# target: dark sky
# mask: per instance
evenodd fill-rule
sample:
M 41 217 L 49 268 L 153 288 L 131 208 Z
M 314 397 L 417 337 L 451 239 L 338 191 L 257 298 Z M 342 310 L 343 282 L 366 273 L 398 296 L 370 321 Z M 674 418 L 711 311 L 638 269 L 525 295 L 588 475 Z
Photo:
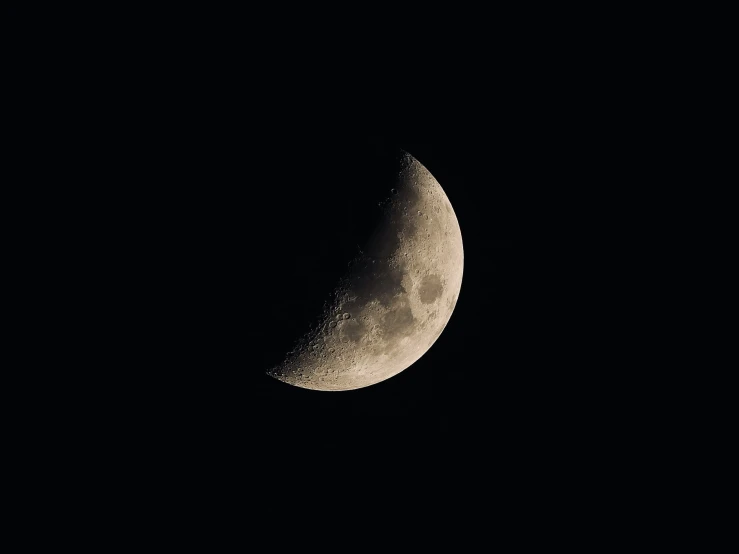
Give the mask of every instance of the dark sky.
M 176 410 L 206 435 L 251 437 L 258 451 L 279 451 L 294 441 L 310 444 L 446 444 L 470 436 L 516 441 L 520 428 L 532 432 L 533 419 L 547 419 L 558 363 L 550 360 L 551 336 L 559 332 L 556 315 L 550 309 L 558 265 L 552 259 L 551 217 L 546 214 L 562 149 L 542 148 L 551 127 L 543 120 L 502 115 L 494 120 L 433 117 L 420 127 L 400 118 L 342 120 L 341 112 L 307 111 L 302 105 L 283 113 L 268 104 L 275 114 L 254 112 L 254 120 L 217 108 L 211 117 L 188 125 L 170 126 L 171 115 L 163 119 L 161 139 L 151 140 L 151 154 L 136 144 L 137 156 L 156 156 L 156 186 L 141 184 L 138 211 L 150 212 L 139 238 L 146 244 L 141 251 L 159 271 L 152 271 L 148 325 L 155 325 L 162 350 L 172 352 L 177 361 L 148 374 L 154 385 L 177 406 Z M 464 278 L 457 306 L 443 334 L 421 359 L 394 378 L 362 390 L 329 393 L 298 389 L 266 377 L 262 371 L 278 360 L 322 304 L 367 231 L 366 192 L 361 184 L 371 176 L 373 151 L 403 147 L 427 167 L 443 187 L 457 214 L 465 248 Z
M 617 203 L 640 205 L 643 183 L 659 174 L 641 175 L 634 161 L 652 154 L 651 136 L 640 137 L 641 84 L 621 91 L 604 57 L 553 24 L 551 37 L 532 30 L 530 13 L 513 29 L 505 17 L 465 15 L 453 38 L 443 26 L 400 25 L 409 48 L 385 48 L 382 30 L 371 25 L 360 53 L 345 53 L 344 41 L 357 35 L 352 17 L 339 24 L 347 39 L 317 30 L 287 9 L 273 18 L 274 33 L 259 16 L 217 16 L 211 27 L 193 11 L 194 24 L 181 24 L 170 14 L 133 16 L 152 28 L 146 33 L 126 24 L 91 22 L 93 37 L 62 27 L 64 39 L 40 50 L 45 66 L 29 63 L 26 70 L 43 76 L 28 111 L 12 109 L 40 120 L 24 127 L 45 149 L 33 150 L 28 167 L 50 169 L 52 176 L 29 180 L 34 201 L 48 205 L 71 235 L 44 232 L 44 244 L 61 255 L 42 277 L 71 307 L 56 311 L 63 327 L 67 313 L 84 320 L 84 331 L 76 332 L 69 356 L 55 356 L 49 390 L 76 421 L 44 420 L 49 429 L 58 426 L 63 447 L 47 458 L 77 457 L 73 436 L 90 452 L 78 466 L 104 472 L 103 481 L 142 490 L 139 505 L 158 494 L 174 503 L 219 497 L 235 519 L 250 510 L 288 518 L 321 503 L 327 485 L 332 493 L 329 516 L 372 499 L 362 531 L 407 518 L 405 502 L 434 511 L 442 492 L 465 492 L 481 530 L 508 514 L 523 527 L 537 508 L 555 514 L 572 478 L 590 493 L 589 471 L 602 483 L 614 480 L 613 473 L 597 475 L 600 461 L 617 458 L 618 423 L 630 415 L 626 391 L 643 391 L 638 360 L 618 359 L 619 345 L 645 339 L 615 317 L 626 283 L 640 283 L 642 265 L 618 263 L 619 240 L 633 223 Z M 395 147 L 406 149 L 436 177 L 454 207 L 463 236 L 465 268 L 458 302 L 446 329 L 421 359 L 393 378 L 357 391 L 323 392 L 294 388 L 264 375 L 314 316 L 368 231 L 374 152 Z M 383 482 L 385 496 L 372 497 L 374 484 Z M 306 39 L 295 37 L 287 24 L 304 29 Z M 489 518 L 484 504 L 493 503 L 498 513 Z M 617 239 L 606 245 L 601 227 Z M 467 28 L 477 18 L 486 29 Z M 458 509 L 446 496 L 444 510 Z M 614 217 L 599 226 L 603 213 Z
M 394 458 L 411 455 L 440 469 L 444 464 L 473 465 L 496 455 L 497 473 L 519 475 L 543 456 L 555 456 L 578 413 L 570 406 L 583 375 L 569 370 L 572 356 L 563 353 L 575 338 L 569 332 L 568 288 L 588 277 L 566 269 L 571 249 L 560 230 L 567 225 L 568 191 L 590 171 L 587 126 L 576 125 L 551 94 L 539 98 L 534 87 L 511 84 L 488 101 L 465 93 L 452 98 L 420 96 L 412 103 L 406 90 L 393 100 L 393 88 L 376 97 L 368 90 L 359 98 L 291 90 L 289 78 L 272 88 L 207 81 L 184 94 L 167 75 L 166 86 L 118 105 L 111 118 L 92 125 L 120 130 L 113 148 L 101 141 L 95 159 L 104 175 L 116 175 L 106 194 L 112 209 L 99 214 L 107 226 L 116 221 L 114 242 L 125 252 L 114 275 L 124 284 L 114 289 L 125 332 L 118 335 L 122 371 L 112 394 L 135 405 L 120 422 L 124 429 L 170 459 L 198 458 L 209 467 L 224 463 L 227 475 L 246 465 L 267 481 L 319 471 L 350 471 L 353 459 L 372 457 L 389 472 Z M 295 336 L 316 313 L 367 231 L 367 201 L 374 151 L 395 147 L 406 149 L 435 175 L 455 209 L 463 239 L 466 265 L 457 306 L 443 334 L 421 359 L 395 377 L 365 389 L 330 393 L 295 388 L 265 376 L 264 370 L 281 358 Z

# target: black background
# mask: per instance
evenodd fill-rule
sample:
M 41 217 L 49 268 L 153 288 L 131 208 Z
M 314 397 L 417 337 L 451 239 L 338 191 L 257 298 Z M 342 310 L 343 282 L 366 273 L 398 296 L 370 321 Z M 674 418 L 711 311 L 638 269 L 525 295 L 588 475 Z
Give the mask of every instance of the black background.
M 614 497 L 627 502 L 627 511 L 612 518 L 619 525 L 644 503 L 642 481 L 664 473 L 647 455 L 672 424 L 659 403 L 672 376 L 659 352 L 646 359 L 637 350 L 656 335 L 660 279 L 649 280 L 648 262 L 675 242 L 674 227 L 658 222 L 655 240 L 636 228 L 640 214 L 651 222 L 674 192 L 670 182 L 651 205 L 645 191 L 668 166 L 683 167 L 675 153 L 660 159 L 661 129 L 679 130 L 683 124 L 672 91 L 651 87 L 672 47 L 651 32 L 664 22 L 633 15 L 659 50 L 646 56 L 627 26 L 606 31 L 614 16 L 534 10 L 499 6 L 493 14 L 440 14 L 440 22 L 425 23 L 415 11 L 406 22 L 368 8 L 339 22 L 309 5 L 302 14 L 281 5 L 278 13 L 204 14 L 199 7 L 129 13 L 35 13 L 13 42 L 11 56 L 19 68 L 8 110 L 22 121 L 12 140 L 28 210 L 12 238 L 32 237 L 37 246 L 23 249 L 31 290 L 26 317 L 42 329 L 26 353 L 51 360 L 27 362 L 30 397 L 16 417 L 36 427 L 23 441 L 40 448 L 37 476 L 71 488 L 58 498 L 84 503 L 108 519 L 107 504 L 152 522 L 213 519 L 222 527 L 252 527 L 262 514 L 278 524 L 277 540 L 305 519 L 321 538 L 338 518 L 357 524 L 355 539 L 382 528 L 394 530 L 421 513 L 424 536 L 433 538 L 459 512 L 464 532 L 480 530 L 492 541 L 500 528 L 551 542 L 539 522 L 579 535 Z M 318 392 L 291 387 L 264 375 L 320 305 L 371 223 L 373 154 L 387 147 L 405 148 L 435 175 L 455 208 L 464 241 L 465 271 L 457 306 L 443 334 L 417 363 L 385 382 L 358 391 Z
M 378 472 L 416 479 L 430 472 L 463 471 L 495 460 L 497 471 L 517 473 L 538 467 L 541 455 L 561 447 L 573 419 L 571 357 L 557 354 L 567 341 L 568 313 L 558 286 L 562 277 L 547 210 L 552 210 L 553 171 L 565 163 L 561 149 L 543 148 L 543 138 L 552 132 L 532 111 L 522 126 L 520 104 L 509 104 L 495 123 L 478 118 L 457 120 L 431 116 L 421 124 L 406 117 L 413 107 L 388 112 L 375 123 L 344 109 L 264 104 L 254 110 L 270 109 L 274 116 L 239 126 L 218 110 L 215 123 L 197 124 L 169 146 L 155 150 L 156 166 L 165 168 L 160 181 L 141 190 L 153 212 L 143 237 L 152 278 L 142 282 L 143 309 L 153 348 L 137 373 L 147 385 L 145 417 L 138 422 L 167 458 L 185 453 L 230 467 L 245 463 L 265 479 L 337 483 L 371 460 Z M 372 174 L 374 154 L 396 146 L 407 150 L 429 169 L 446 191 L 459 220 L 465 251 L 464 277 L 458 303 L 444 333 L 421 359 L 394 378 L 360 390 L 337 392 L 310 391 L 287 385 L 265 376 L 264 370 L 280 360 L 296 336 L 314 317 L 366 234 L 375 199 L 361 184 Z
M 607 125 L 607 107 L 588 88 L 587 72 L 571 73 L 540 49 L 531 56 L 525 45 L 511 46 L 495 60 L 452 58 L 452 72 L 441 72 L 436 55 L 387 57 L 391 75 L 381 79 L 358 59 L 329 68 L 300 52 L 276 59 L 241 44 L 230 57 L 217 38 L 207 56 L 199 41 L 170 42 L 140 51 L 106 49 L 97 64 L 67 65 L 53 86 L 70 94 L 58 94 L 51 144 L 65 144 L 75 155 L 60 157 L 58 168 L 74 185 L 57 189 L 84 212 L 84 218 L 69 218 L 86 246 L 82 256 L 91 268 L 77 284 L 93 294 L 86 354 L 96 371 L 79 375 L 79 388 L 96 409 L 83 415 L 127 471 L 169 484 L 174 495 L 195 494 L 189 486 L 248 489 L 271 511 L 307 484 L 350 490 L 383 477 L 431 495 L 444 488 L 491 487 L 521 506 L 537 488 L 562 486 L 562 477 L 598 454 L 588 447 L 604 420 L 592 417 L 609 398 L 612 375 L 592 370 L 608 363 L 608 352 L 593 352 L 598 329 L 588 328 L 589 316 L 608 291 L 597 290 L 583 302 L 601 270 L 588 261 L 599 246 L 588 241 L 588 228 L 573 212 L 596 218 L 601 200 L 592 201 L 593 188 L 613 186 L 614 174 L 596 129 Z M 436 177 L 454 207 L 463 237 L 465 266 L 459 301 L 445 330 L 423 358 L 395 377 L 359 391 L 323 392 L 294 388 L 264 375 L 318 310 L 368 229 L 376 191 L 372 179 L 374 153 L 398 147 L 410 152 Z
M 100 154 L 106 171 L 115 163 L 118 181 L 104 195 L 115 200 L 104 225 L 115 227 L 113 243 L 106 234 L 98 251 L 119 253 L 106 275 L 106 294 L 114 298 L 121 333 L 109 333 L 101 348 L 114 348 L 115 378 L 101 377 L 109 386 L 99 402 L 124 402 L 127 407 L 116 418 L 137 452 L 152 450 L 169 464 L 221 464 L 233 470 L 243 464 L 269 482 L 284 475 L 344 472 L 369 456 L 380 472 L 396 473 L 393 458 L 410 456 L 422 464 L 478 464 L 492 452 L 509 471 L 519 471 L 533 453 L 563 439 L 551 426 L 572 416 L 566 403 L 568 359 L 556 356 L 568 315 L 561 311 L 556 245 L 544 205 L 552 211 L 553 178 L 562 150 L 543 149 L 541 137 L 551 133 L 548 123 L 531 114 L 522 127 L 522 105 L 503 103 L 496 122 L 417 107 L 390 104 L 381 118 L 327 102 L 293 105 L 261 99 L 242 113 L 233 97 L 223 104 L 206 102 L 198 109 L 162 111 L 148 105 L 132 120 L 116 120 L 123 130 L 110 151 Z M 391 184 L 371 183 L 379 153 L 398 147 L 409 151 L 437 178 L 455 209 L 463 237 L 465 266 L 460 298 L 445 331 L 423 357 L 399 375 L 365 389 L 337 392 L 306 391 L 266 377 L 264 370 L 278 362 L 319 309 L 371 227 L 377 193 L 386 194 Z
M 456 468 L 457 473 L 493 462 L 499 472 L 521 475 L 566 444 L 574 422 L 580 418 L 582 375 L 573 369 L 570 327 L 573 317 L 566 290 L 584 277 L 565 268 L 566 244 L 559 229 L 567 224 L 562 192 L 587 169 L 581 162 L 587 137 L 516 89 L 497 95 L 494 104 L 471 98 L 421 98 L 415 103 L 385 95 L 382 102 L 320 95 L 262 91 L 249 98 L 226 86 L 184 94 L 168 80 L 160 92 L 106 107 L 105 137 L 115 128 L 115 140 L 95 146 L 95 167 L 110 177 L 103 193 L 110 209 L 96 214 L 114 235 L 102 234 L 97 252 L 116 255 L 101 273 L 106 297 L 114 299 L 118 333 L 109 333 L 99 345 L 120 369 L 101 378 L 109 386 L 99 402 L 127 405 L 115 419 L 136 452 L 144 452 L 171 468 L 195 464 L 223 466 L 222 476 L 248 465 L 250 476 L 264 475 L 264 483 L 299 482 L 301 473 L 311 482 L 341 483 L 357 463 L 405 479 Z M 465 265 L 459 301 L 445 330 L 425 356 L 397 376 L 363 390 L 336 392 L 307 391 L 268 378 L 263 371 L 278 361 L 319 309 L 370 228 L 378 193 L 386 194 L 391 184 L 373 182 L 377 154 L 397 147 L 412 153 L 437 178 L 455 209 L 463 237 Z

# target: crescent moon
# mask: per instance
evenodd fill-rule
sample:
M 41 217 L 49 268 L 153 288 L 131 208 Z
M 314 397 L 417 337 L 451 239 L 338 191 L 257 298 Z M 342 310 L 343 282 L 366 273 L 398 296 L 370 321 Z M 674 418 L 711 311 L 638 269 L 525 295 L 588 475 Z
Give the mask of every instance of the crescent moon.
M 268 370 L 267 374 L 288 384 L 308 389 L 327 391 L 351 390 L 366 387 L 393 377 L 414 363 L 429 350 L 447 325 L 458 300 L 463 274 L 463 242 L 456 215 L 446 194 L 432 174 L 410 154 L 402 152 L 395 186 L 380 205 L 381 218 L 364 250 L 353 259 L 346 275 L 342 278 L 315 325 L 297 343 L 281 364 Z

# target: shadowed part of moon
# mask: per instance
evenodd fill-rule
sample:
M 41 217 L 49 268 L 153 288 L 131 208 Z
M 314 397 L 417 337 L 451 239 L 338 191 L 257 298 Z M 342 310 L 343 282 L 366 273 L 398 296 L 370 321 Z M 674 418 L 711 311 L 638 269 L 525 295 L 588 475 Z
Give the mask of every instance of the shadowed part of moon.
M 442 295 L 443 287 L 441 279 L 438 275 L 429 275 L 424 278 L 420 287 L 419 288 L 419 293 L 420 299 L 423 304 L 429 304 L 434 302 Z

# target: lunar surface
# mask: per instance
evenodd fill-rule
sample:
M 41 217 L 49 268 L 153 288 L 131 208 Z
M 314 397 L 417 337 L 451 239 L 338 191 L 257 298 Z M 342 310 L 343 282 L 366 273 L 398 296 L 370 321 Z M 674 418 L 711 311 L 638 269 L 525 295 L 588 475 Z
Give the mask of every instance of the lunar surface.
M 409 154 L 403 152 L 398 169 L 396 183 L 379 206 L 382 214 L 377 227 L 368 242 L 352 261 L 346 275 L 341 280 L 314 325 L 297 343 L 281 364 L 268 370 L 268 374 L 286 383 L 309 389 L 329 391 L 351 390 L 369 386 L 393 377 L 418 360 L 436 341 L 449 321 L 459 296 L 463 271 L 463 247 L 460 229 L 455 213 L 443 189 L 427 169 Z

